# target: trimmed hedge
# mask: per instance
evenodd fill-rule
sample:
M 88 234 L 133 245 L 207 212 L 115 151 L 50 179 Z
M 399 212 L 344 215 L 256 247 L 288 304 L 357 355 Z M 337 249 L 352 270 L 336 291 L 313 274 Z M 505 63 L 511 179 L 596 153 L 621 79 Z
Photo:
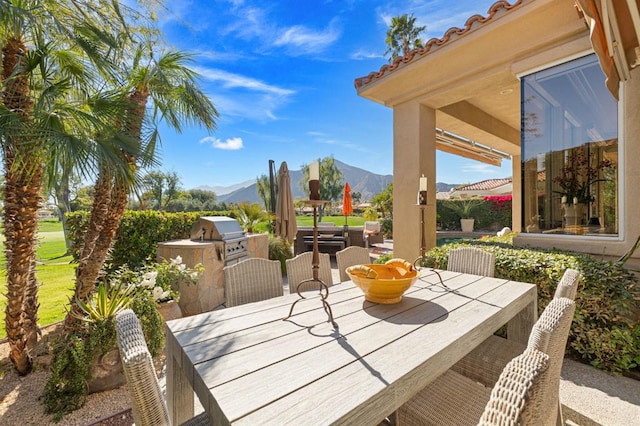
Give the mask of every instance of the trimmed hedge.
M 199 212 L 184 212 L 172 213 L 146 210 L 148 211 L 126 211 L 121 221 L 112 250 L 104 268 L 107 273 L 117 270 L 120 266 L 127 264 L 132 270 L 141 267 L 150 259 L 155 262 L 158 242 L 189 238 L 191 227 L 200 216 L 225 216 L 234 217 L 234 213 L 227 211 Z M 71 251 L 76 262 L 79 257 L 79 249 L 88 221 L 89 216 L 88 212 L 75 212 L 67 214 L 67 221 L 70 239 L 72 243 Z
M 496 242 L 487 239 L 480 241 L 469 241 L 449 244 L 434 248 L 426 254 L 433 259 L 435 267 L 446 269 L 449 249 L 464 246 L 474 246 L 495 254 L 496 260 L 495 277 L 537 284 L 538 290 L 538 308 L 540 314 L 553 297 L 558 282 L 567 268 L 578 269 L 583 275 L 584 279 L 576 297 L 576 309 L 568 341 L 567 354 L 576 359 L 580 359 L 598 368 L 616 373 L 633 371 L 640 372 L 640 325 L 635 317 L 640 311 L 640 292 L 634 275 L 616 262 L 600 261 L 586 254 L 554 250 L 519 248 L 506 243 Z

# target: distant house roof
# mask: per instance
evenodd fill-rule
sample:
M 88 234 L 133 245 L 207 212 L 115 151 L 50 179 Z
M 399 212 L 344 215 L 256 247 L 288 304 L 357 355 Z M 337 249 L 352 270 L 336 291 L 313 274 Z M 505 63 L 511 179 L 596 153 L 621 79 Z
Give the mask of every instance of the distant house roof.
M 366 76 L 355 79 L 354 84 L 356 89 L 361 88 L 369 84 L 375 80 L 400 68 L 405 64 L 415 61 L 448 43 L 451 43 L 460 38 L 477 29 L 493 19 L 497 15 L 502 15 L 522 4 L 524 0 L 518 0 L 512 4 L 507 1 L 497 1 L 490 6 L 487 17 L 478 14 L 474 15 L 467 19 L 464 28 L 453 27 L 446 31 L 442 38 L 432 38 L 425 44 L 423 48 L 414 49 L 405 56 L 397 58 L 392 64 L 387 64 L 382 66 L 379 71 L 372 72 Z
M 467 196 L 480 196 L 491 195 L 510 194 L 512 191 L 512 177 L 506 178 L 485 180 L 456 188 L 451 191 L 451 198 L 459 198 Z

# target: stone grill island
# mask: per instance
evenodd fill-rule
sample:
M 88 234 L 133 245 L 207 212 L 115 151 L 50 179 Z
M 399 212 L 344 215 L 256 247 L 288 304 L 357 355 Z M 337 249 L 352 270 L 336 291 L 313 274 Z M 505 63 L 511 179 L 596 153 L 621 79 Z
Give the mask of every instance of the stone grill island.
M 158 243 L 157 254 L 158 261 L 167 260 L 179 256 L 189 268 L 201 263 L 204 267 L 204 272 L 196 285 L 185 283 L 176 283 L 180 294 L 179 305 L 184 316 L 188 316 L 213 310 L 225 302 L 223 268 L 251 257 L 268 258 L 268 234 L 246 234 L 235 219 L 222 216 L 208 216 L 199 218 L 194 224 L 190 233 L 190 239 L 175 240 Z

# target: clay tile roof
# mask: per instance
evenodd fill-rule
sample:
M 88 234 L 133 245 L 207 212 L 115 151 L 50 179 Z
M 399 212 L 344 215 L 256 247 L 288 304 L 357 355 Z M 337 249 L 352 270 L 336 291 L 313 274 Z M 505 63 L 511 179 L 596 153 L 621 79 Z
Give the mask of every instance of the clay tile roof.
M 521 5 L 524 0 L 518 0 L 512 4 L 507 1 L 501 0 L 496 2 L 489 8 L 487 17 L 476 14 L 467 19 L 464 28 L 453 27 L 446 31 L 442 38 L 432 38 L 421 48 L 412 50 L 407 56 L 397 58 L 392 64 L 387 64 L 382 66 L 379 71 L 375 71 L 366 76 L 355 79 L 354 84 L 357 89 L 365 86 L 373 81 L 382 77 L 386 74 L 390 73 L 398 69 L 401 65 L 409 63 L 426 55 L 431 51 L 443 46 L 448 43 L 453 42 L 461 36 L 471 31 L 476 29 L 490 21 L 501 11 L 507 12 Z
M 456 188 L 456 191 L 485 191 L 494 189 L 511 183 L 512 178 L 508 178 L 496 179 L 490 179 L 460 187 Z

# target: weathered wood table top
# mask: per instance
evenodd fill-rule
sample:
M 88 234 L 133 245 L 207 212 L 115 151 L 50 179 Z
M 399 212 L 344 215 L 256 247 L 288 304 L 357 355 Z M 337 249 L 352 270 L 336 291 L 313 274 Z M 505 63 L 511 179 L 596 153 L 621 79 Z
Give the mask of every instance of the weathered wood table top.
M 316 292 L 304 293 L 308 298 L 297 303 L 292 317 L 284 322 L 291 305 L 299 297 L 295 294 L 184 318 L 167 322 L 167 401 L 175 425 L 193 416 L 193 392 L 197 395 L 213 423 L 241 425 L 274 424 L 320 425 L 329 424 L 377 424 L 503 325 L 509 322 L 508 337 L 525 342 L 536 317 L 536 287 L 530 284 L 473 275 L 442 271 L 443 285 L 432 271 L 423 269 L 422 276 L 407 292 L 400 303 L 391 305 L 376 304 L 365 301 L 362 292 L 351 281 L 330 287 L 329 302 L 339 329 L 335 331 L 329 323 Z

